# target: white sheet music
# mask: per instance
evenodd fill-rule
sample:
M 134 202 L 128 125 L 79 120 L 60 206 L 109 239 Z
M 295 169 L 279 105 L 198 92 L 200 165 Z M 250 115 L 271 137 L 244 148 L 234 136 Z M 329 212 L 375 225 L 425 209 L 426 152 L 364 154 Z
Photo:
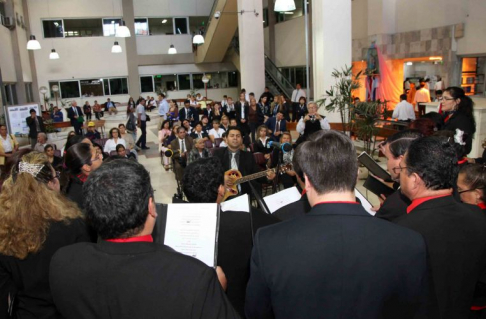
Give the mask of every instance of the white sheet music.
M 370 215 L 374 216 L 376 213 L 375 211 L 371 210 L 372 206 L 371 204 L 364 196 L 360 191 L 355 188 L 355 196 L 360 200 L 361 204 L 363 207 Z
M 218 209 L 217 204 L 169 204 L 167 211 L 167 218 L 164 244 L 183 254 L 196 258 L 211 267 L 215 267 L 215 258 L 218 226 Z
M 271 195 L 264 197 L 265 202 L 272 214 L 280 208 L 284 206 L 294 202 L 300 200 L 301 196 L 299 192 L 296 187 L 292 187 Z
M 226 200 L 225 202 L 221 203 L 221 209 L 223 212 L 226 211 L 237 211 L 250 212 L 249 202 L 249 198 L 247 194 L 243 194 L 230 200 Z

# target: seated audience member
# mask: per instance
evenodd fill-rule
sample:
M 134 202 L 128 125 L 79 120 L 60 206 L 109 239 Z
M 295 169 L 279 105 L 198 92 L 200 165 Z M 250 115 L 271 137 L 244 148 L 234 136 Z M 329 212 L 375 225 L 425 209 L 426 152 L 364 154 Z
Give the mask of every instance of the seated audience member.
M 83 184 L 91 173 L 101 166 L 102 158 L 100 154 L 91 145 L 84 143 L 77 143 L 68 149 L 65 156 L 65 162 L 66 170 L 64 175 L 67 175 L 68 181 L 63 189 L 64 192 L 68 198 L 77 203 L 80 209 L 84 209 L 84 207 L 86 200 L 82 193 Z
M 225 171 L 231 170 L 239 170 L 243 177 L 255 173 L 260 172 L 260 169 L 256 163 L 252 153 L 242 150 L 243 144 L 242 134 L 238 127 L 228 127 L 226 141 L 228 147 L 221 147 L 215 150 L 213 156 L 218 158 L 222 164 Z M 270 171 L 267 175 L 267 178 L 263 177 L 249 182 L 238 185 L 238 192 L 241 194 L 251 194 L 251 188 L 248 183 L 254 183 L 256 190 L 261 189 L 261 187 L 254 182 L 265 183 L 275 178 L 275 173 Z M 225 179 L 225 186 L 230 187 L 234 185 L 234 181 L 230 179 Z
M 56 169 L 60 166 L 62 165 L 62 159 L 59 157 L 54 155 L 55 151 L 53 146 L 51 144 L 47 144 L 44 149 L 44 153 L 45 153 L 47 157 L 49 162 L 54 169 Z
M 298 133 L 300 134 L 299 138 L 296 143 L 299 144 L 304 141 L 312 134 L 320 130 L 330 130 L 330 125 L 326 117 L 321 116 L 318 112 L 318 108 L 317 103 L 313 102 L 309 102 L 307 106 L 308 113 L 303 117 L 299 120 L 296 128 Z
M 12 318 L 57 318 L 61 317 L 52 299 L 48 278 L 50 259 L 59 248 L 83 241 L 90 241 L 80 211 L 75 204 L 59 194 L 59 181 L 55 171 L 43 153 L 32 152 L 23 155 L 13 168 L 12 175 L 4 182 L 0 196 L 0 298 L 0 310 L 2 314 L 1 318 L 7 318 L 8 300 L 14 300 Z
M 220 214 L 218 241 L 218 250 L 217 265 L 223 269 L 228 281 L 227 295 L 232 304 L 242 317 L 244 317 L 244 304 L 246 287 L 249 277 L 249 267 L 252 245 L 252 231 L 251 218 L 249 212 L 233 211 L 225 211 Z M 194 203 L 216 203 L 220 204 L 223 198 L 225 190 L 224 185 L 224 170 L 219 160 L 215 158 L 204 158 L 187 166 L 183 179 L 184 192 L 189 202 Z M 272 217 L 257 211 L 252 211 L 252 214 L 259 214 L 259 223 L 257 227 L 267 226 L 276 222 Z
M 99 120 L 104 116 L 104 112 L 102 106 L 96 101 L 94 101 L 93 110 L 93 111 L 95 114 L 96 119 Z
M 415 120 L 415 114 L 413 105 L 407 102 L 407 96 L 406 94 L 402 94 L 401 96 L 400 94 L 400 102 L 396 105 L 394 110 L 392 116 L 393 119 L 397 119 L 400 121 L 406 121 Z
M 199 119 L 197 111 L 191 104 L 189 100 L 184 101 L 184 107 L 180 109 L 178 114 L 180 121 L 183 121 L 187 119 L 190 123 L 194 125 Z
M 182 126 L 187 130 L 185 131 L 189 134 L 193 131 L 193 127 L 191 125 L 190 121 L 186 119 L 182 121 Z
M 221 118 L 220 124 L 220 128 L 224 130 L 225 131 L 227 131 L 230 125 L 229 124 L 229 117 L 225 115 L 224 114 Z M 214 124 L 214 120 L 213 123 Z M 213 126 L 214 129 L 214 125 Z
M 44 153 L 44 149 L 47 144 L 47 136 L 45 133 L 41 132 L 40 131 L 37 135 L 37 142 L 34 148 L 34 151 L 36 151 L 40 153 Z
M 0 124 L 0 175 L 5 167 L 6 160 L 19 150 L 19 145 L 14 135 L 15 134 L 7 134 L 7 128 L 5 124 Z
M 225 295 L 215 271 L 196 259 L 178 253 L 168 246 L 153 243 L 152 233 L 157 216 L 149 172 L 140 164 L 126 160 L 115 160 L 105 164 L 89 178 L 84 188 L 84 195 L 91 199 L 86 206 L 87 218 L 102 240 L 96 244 L 78 244 L 59 250 L 52 259 L 49 278 L 54 302 L 62 315 L 67 318 L 154 318 L 162 316 L 168 318 L 237 318 L 238 316 Z M 224 276 L 218 266 L 218 275 Z M 97 290 L 93 287 L 104 287 Z
M 227 134 L 225 131 L 222 135 L 222 139 L 223 139 L 219 145 L 219 147 L 227 147 L 227 141 L 226 143 Z
M 254 144 L 254 152 L 259 152 L 264 153 L 267 160 L 270 159 L 270 153 L 272 153 L 272 148 L 270 148 L 268 143 L 273 140 L 268 136 L 268 128 L 264 125 L 262 125 L 258 127 L 257 132 L 257 138 L 255 143 Z
M 442 102 L 443 98 L 442 96 L 443 92 L 442 90 L 436 90 L 435 93 L 435 97 L 434 102 Z
M 385 221 L 372 217 L 355 200 L 354 189 L 356 185 L 358 168 L 355 145 L 348 137 L 339 132 L 328 130 L 316 133 L 296 149 L 294 160 L 303 172 L 306 191 L 312 210 L 304 216 L 259 230 L 255 236 L 251 262 L 251 274 L 247 289 L 245 309 L 246 317 L 251 318 L 411 318 L 421 309 L 427 276 L 426 249 L 424 241 L 419 234 Z
M 183 175 L 184 169 L 187 165 L 188 155 L 191 151 L 193 147 L 193 139 L 187 135 L 187 133 L 184 127 L 179 127 L 177 131 L 177 138 L 172 141 L 170 145 L 173 152 L 172 160 L 174 166 L 173 167 L 176 177 L 176 181 L 182 181 L 182 177 Z
M 222 128 L 220 128 L 220 124 L 219 120 L 213 120 L 213 129 L 212 129 L 208 132 L 210 140 L 213 142 L 214 145 L 215 141 L 213 141 L 217 138 L 222 138 L 222 134 L 226 131 Z
M 93 148 L 94 148 L 96 153 L 101 156 L 102 156 L 102 158 L 103 162 L 106 158 L 107 157 L 105 153 L 104 153 L 102 148 L 101 145 L 97 144 L 98 143 L 93 143 Z
M 307 101 L 306 97 L 302 96 L 299 99 L 298 105 L 296 109 L 296 115 L 292 115 L 296 118 L 296 122 L 299 122 L 301 118 L 306 117 L 304 116 L 308 113 L 307 106 Z M 358 100 L 359 102 L 359 97 Z
M 95 123 L 91 121 L 88 123 L 87 132 L 84 136 L 92 141 L 96 139 L 101 139 L 101 135 L 100 134 L 95 128 Z
M 401 170 L 399 166 L 402 161 L 406 151 L 413 141 L 424 136 L 419 131 L 413 130 L 404 130 L 391 136 L 382 144 L 380 148 L 382 152 L 387 159 L 387 169 L 393 181 L 398 184 L 395 192 L 388 197 L 386 199 L 384 195 L 379 200 L 383 202 L 376 212 L 375 216 L 386 220 L 392 221 L 407 214 L 407 208 L 411 202 L 402 192 L 399 186 Z
M 201 138 L 196 138 L 192 140 L 194 141 L 194 146 L 192 149 L 189 153 L 188 157 L 187 164 L 189 164 L 193 162 L 202 158 L 206 158 L 212 156 L 210 151 L 205 147 L 205 140 Z
M 118 144 L 116 147 L 116 151 L 117 155 L 123 158 L 132 159 L 136 161 L 137 160 L 134 154 L 132 153 L 126 154 L 126 149 L 122 144 Z
M 198 122 L 200 123 L 197 123 L 194 129 L 190 135 L 191 138 L 195 139 L 197 138 L 205 140 L 203 141 L 209 140 L 209 136 L 207 132 L 203 130 L 203 126 L 202 122 Z
M 133 134 L 128 133 L 124 124 L 120 124 L 119 123 L 118 128 L 120 132 L 120 136 L 125 142 L 127 150 L 128 149 L 135 159 L 138 159 L 138 154 L 136 150 L 136 147 L 134 139 L 132 135 Z
M 427 245 L 428 257 L 431 274 L 431 302 L 437 302 L 440 318 L 467 318 L 471 306 L 476 283 L 482 273 L 486 268 L 486 231 L 486 217 L 478 207 L 459 203 L 451 196 L 457 174 L 457 156 L 454 148 L 444 137 L 427 137 L 413 141 L 399 166 L 401 191 L 413 202 L 407 209 L 407 214 L 396 220 L 396 223 L 416 231 L 424 237 Z
M 51 114 L 51 119 L 56 123 L 63 122 L 64 120 L 62 111 L 56 106 L 52 108 L 54 109 L 53 110 Z
M 201 120 L 202 126 L 202 130 L 206 132 L 207 134 L 212 127 L 212 118 L 210 121 L 209 118 L 206 116 L 202 116 Z
M 121 136 L 120 130 L 117 128 L 112 128 L 109 133 L 109 138 L 106 142 L 104 148 L 104 152 L 108 154 L 110 154 L 111 151 L 115 151 L 118 144 L 121 144 L 126 147 L 126 143 L 124 139 Z
M 284 119 L 284 115 L 282 111 L 278 111 L 275 117 L 273 117 L 269 118 L 265 124 L 271 132 L 271 136 L 274 141 L 279 141 L 280 137 L 283 132 L 287 131 L 286 125 L 287 121 Z
M 108 112 L 110 116 L 113 112 L 116 115 L 118 112 L 115 104 L 118 102 L 112 102 L 109 97 L 104 105 L 104 106 L 105 111 L 109 111 Z
M 301 192 L 304 187 L 303 183 L 300 179 L 298 183 L 298 176 L 292 167 L 294 152 L 293 147 L 289 152 L 285 152 L 280 148 L 274 148 L 271 150 L 273 153 L 271 166 L 276 167 L 279 163 L 279 161 L 281 165 L 287 165 L 290 167 L 283 173 L 278 176 L 279 180 L 283 185 L 285 190 L 286 189 L 297 185 Z M 279 143 L 282 145 L 287 144 L 292 145 L 292 138 L 290 132 L 283 132 L 280 136 Z

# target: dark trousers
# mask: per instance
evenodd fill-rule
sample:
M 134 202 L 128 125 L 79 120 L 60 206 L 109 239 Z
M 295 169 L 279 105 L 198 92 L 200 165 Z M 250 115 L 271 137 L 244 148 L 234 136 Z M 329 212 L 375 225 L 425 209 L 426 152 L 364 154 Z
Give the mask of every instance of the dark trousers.
M 31 147 L 32 151 L 33 150 L 37 142 L 37 137 L 33 138 L 35 137 L 30 137 Z
M 418 103 L 418 109 L 419 117 L 421 117 L 426 114 L 426 106 L 424 104 L 420 103 Z
M 89 113 L 85 113 L 86 120 L 89 121 L 90 121 L 92 117 L 92 113 L 91 112 Z
M 82 126 L 83 123 L 77 122 L 77 119 L 74 123 L 73 121 L 73 125 L 75 132 L 76 135 L 83 135 Z
M 255 141 L 255 134 L 257 129 L 259 125 L 257 122 L 249 122 L 249 124 L 251 135 L 251 140 L 253 144 Z
M 293 122 L 298 121 L 298 113 L 299 103 L 297 102 L 292 102 L 292 120 Z
M 137 142 L 136 143 L 137 146 L 144 148 L 146 147 L 146 121 L 141 121 L 141 125 L 140 127 L 141 131 L 141 135 Z

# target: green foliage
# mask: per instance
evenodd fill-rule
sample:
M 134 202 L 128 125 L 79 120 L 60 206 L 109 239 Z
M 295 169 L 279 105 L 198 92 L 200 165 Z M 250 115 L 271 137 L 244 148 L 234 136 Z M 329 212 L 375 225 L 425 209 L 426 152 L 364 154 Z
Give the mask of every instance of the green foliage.
M 384 114 L 386 113 L 386 106 L 387 102 L 375 101 L 369 102 L 360 102 L 353 108 L 352 113 L 352 129 L 355 133 L 357 137 L 364 142 L 364 148 L 367 153 L 370 154 L 372 153 L 372 145 L 374 142 L 374 137 L 380 128 L 376 126 L 378 120 L 382 119 Z
M 46 133 L 53 133 L 57 131 L 53 125 L 54 121 L 51 119 L 46 119 L 48 120 L 43 120 L 45 127 Z

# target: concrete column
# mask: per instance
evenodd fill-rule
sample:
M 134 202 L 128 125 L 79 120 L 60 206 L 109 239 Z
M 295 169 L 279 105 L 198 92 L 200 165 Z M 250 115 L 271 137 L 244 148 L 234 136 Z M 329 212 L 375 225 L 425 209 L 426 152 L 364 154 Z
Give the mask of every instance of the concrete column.
M 269 41 L 269 57 L 275 64 L 276 62 L 276 56 L 275 37 L 275 30 L 276 18 L 274 9 L 274 5 L 273 1 L 269 1 L 268 6 L 268 15 Z
M 352 58 L 351 1 L 321 0 L 312 2 L 312 29 L 313 75 L 314 99 L 318 100 L 324 97 L 325 93 L 335 82 L 331 75 L 334 69 L 340 69 L 346 66 L 351 68 Z M 320 112 L 328 117 L 330 122 L 340 122 L 340 118 L 339 113 L 328 114 L 321 109 Z
M 264 49 L 264 39 L 262 9 L 262 1 L 237 0 L 238 7 L 238 11 L 246 11 L 242 14 L 238 14 L 239 41 L 240 53 L 240 64 L 241 88 L 245 88 L 247 93 L 254 92 L 257 99 L 263 93 L 265 85 L 265 72 Z M 253 13 L 254 9 L 258 13 L 258 17 Z
M 123 18 L 125 22 L 131 33 L 131 37 L 125 38 L 125 51 L 127 58 L 128 79 L 129 89 L 129 95 L 136 100 L 141 94 L 140 89 L 140 84 L 138 68 L 138 56 L 136 40 L 135 32 L 134 27 L 134 11 L 133 0 L 122 0 Z M 122 41 L 121 39 L 117 39 L 118 41 Z
M 32 79 L 32 94 L 35 102 L 40 104 L 38 105 L 44 105 L 44 101 L 40 99 L 39 86 L 37 76 L 36 64 L 35 63 L 34 52 L 30 51 L 29 54 L 29 60 Z M 24 11 L 24 18 L 26 30 L 30 30 L 30 20 L 29 15 L 28 4 L 27 0 L 22 0 L 22 3 Z M 26 34 L 28 41 L 30 37 L 30 34 Z M 39 34 L 38 36 L 39 38 L 43 35 Z M 25 84 L 24 89 L 25 91 Z

